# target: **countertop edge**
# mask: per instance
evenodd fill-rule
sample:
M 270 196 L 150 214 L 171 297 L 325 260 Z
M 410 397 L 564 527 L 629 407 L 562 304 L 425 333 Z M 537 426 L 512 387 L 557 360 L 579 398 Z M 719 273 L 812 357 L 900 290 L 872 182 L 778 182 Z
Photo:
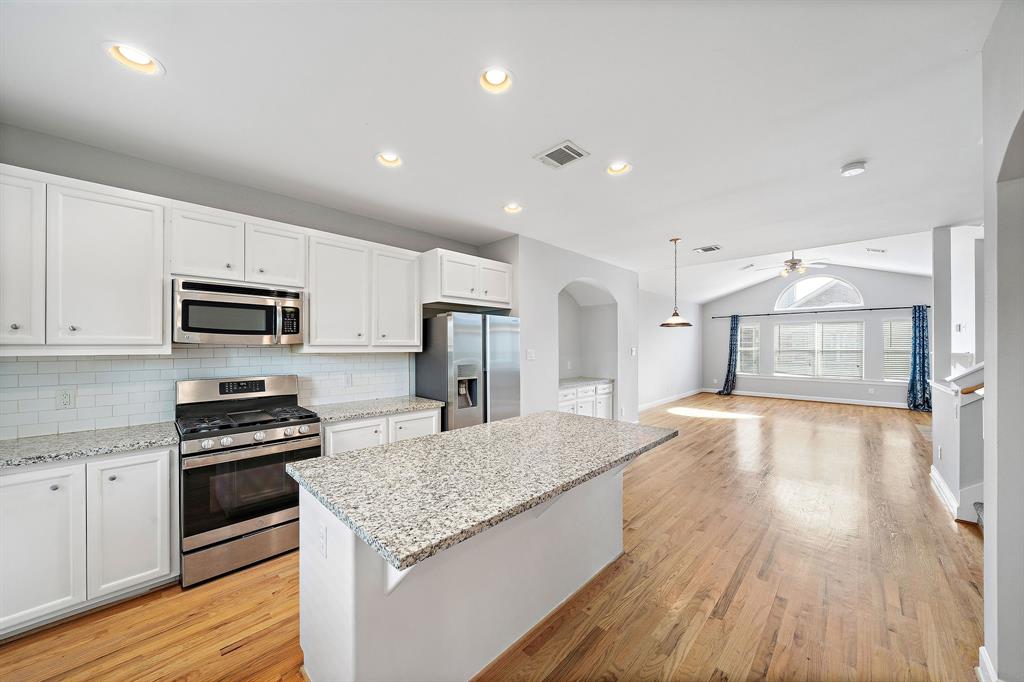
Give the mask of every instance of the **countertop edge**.
M 324 416 L 319 413 L 317 409 L 334 409 L 339 405 L 343 405 L 346 403 L 314 404 L 305 405 L 309 409 L 319 414 L 322 424 L 329 424 L 379 416 L 387 416 L 419 411 L 444 408 L 445 403 L 437 400 L 415 396 L 421 403 L 386 409 L 374 409 L 358 410 L 350 414 L 334 416 Z

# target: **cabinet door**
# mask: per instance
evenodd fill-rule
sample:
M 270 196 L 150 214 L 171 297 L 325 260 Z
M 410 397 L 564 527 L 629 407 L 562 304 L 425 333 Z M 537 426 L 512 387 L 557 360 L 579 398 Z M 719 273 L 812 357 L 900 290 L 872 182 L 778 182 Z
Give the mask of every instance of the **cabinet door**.
M 245 223 L 245 279 L 250 282 L 300 287 L 305 286 L 306 236 L 299 231 L 253 223 Z
M 442 296 L 468 298 L 477 298 L 479 259 L 471 256 L 444 253 L 441 257 L 441 274 Z
M 582 399 L 576 401 L 576 414 L 586 416 L 595 416 L 596 401 L 594 397 Z
M 43 344 L 45 340 L 45 272 L 46 260 L 45 183 L 7 175 L 0 175 L 0 344 Z
M 503 264 L 485 262 L 480 265 L 479 276 L 479 297 L 484 300 L 503 303 L 511 303 L 511 268 Z
M 100 461 L 86 463 L 88 511 L 87 533 L 88 599 L 95 599 L 170 574 L 170 526 L 169 479 L 170 455 L 167 449 Z
M 164 314 L 164 271 L 163 210 L 161 206 L 132 199 L 113 193 L 101 193 L 49 185 L 47 189 L 47 344 L 80 345 L 157 345 L 163 342 Z
M 418 260 L 415 254 L 375 250 L 373 255 L 374 329 L 373 345 L 390 346 L 420 346 L 422 324 L 419 288 Z
M 243 221 L 230 216 L 212 213 L 208 214 L 189 210 L 173 209 L 171 213 L 170 241 L 171 255 L 170 272 L 176 274 L 241 280 L 243 276 L 245 234 Z
M 389 417 L 388 421 L 390 442 L 396 442 L 427 435 L 435 434 L 440 432 L 440 410 L 432 410 L 427 412 L 419 412 Z
M 607 419 L 611 419 L 613 415 L 612 396 L 610 395 L 600 395 L 596 397 L 595 408 L 595 412 L 594 416 Z
M 0 631 L 83 602 L 86 597 L 86 515 L 84 463 L 62 467 L 0 476 Z
M 340 239 L 312 237 L 309 241 L 309 279 L 306 296 L 309 313 L 309 326 L 308 346 L 367 346 L 369 342 L 369 311 L 370 249 L 362 244 Z
M 382 445 L 388 442 L 386 422 L 385 418 L 345 422 L 328 427 L 327 432 L 328 440 L 326 450 L 327 454 L 334 455 L 364 448 Z
M 569 402 L 562 402 L 558 404 L 558 411 L 560 412 L 574 414 L 576 413 L 576 401 L 571 401 Z

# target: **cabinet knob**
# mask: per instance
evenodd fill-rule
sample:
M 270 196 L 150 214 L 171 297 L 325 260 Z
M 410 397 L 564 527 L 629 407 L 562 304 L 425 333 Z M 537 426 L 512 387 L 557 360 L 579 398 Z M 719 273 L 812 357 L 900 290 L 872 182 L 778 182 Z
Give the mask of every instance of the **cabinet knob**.
M 79 329 L 78 327 L 72 324 L 68 326 L 69 331 L 74 332 L 78 331 Z
M 375 434 L 379 434 L 379 430 L 376 429 L 372 432 Z
M 20 325 L 17 323 L 11 323 L 10 325 L 10 329 L 15 331 L 19 329 L 20 329 Z
M 363 333 L 359 332 L 358 334 L 357 332 L 357 337 L 360 338 L 363 336 Z
M 381 338 L 386 338 L 387 335 L 384 333 L 382 333 L 381 336 Z
M 475 288 L 471 288 L 470 291 L 472 293 L 474 293 L 475 292 Z
M 48 487 L 51 491 L 55 491 L 59 490 L 60 486 L 57 484 L 52 484 Z
M 225 266 L 226 269 L 232 269 L 232 264 L 230 263 L 226 263 Z
M 483 293 L 486 295 L 488 294 L 488 290 L 486 288 Z
M 398 426 L 399 431 L 404 429 L 404 426 L 400 426 L 402 425 Z
M 260 274 L 262 274 L 265 272 L 264 268 L 257 268 L 257 272 Z
M 118 477 L 116 474 L 113 474 L 108 477 L 109 482 L 110 481 L 116 481 Z

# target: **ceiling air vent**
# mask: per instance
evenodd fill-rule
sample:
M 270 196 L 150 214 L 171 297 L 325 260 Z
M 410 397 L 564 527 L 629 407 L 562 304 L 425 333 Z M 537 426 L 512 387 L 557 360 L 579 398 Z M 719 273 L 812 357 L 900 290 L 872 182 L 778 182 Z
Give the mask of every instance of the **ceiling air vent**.
M 700 247 L 694 248 L 693 251 L 697 253 L 709 253 L 721 250 L 721 246 L 716 244 L 714 245 L 708 245 Z
M 879 254 L 886 254 L 888 249 L 875 248 L 869 247 L 865 249 L 868 253 Z
M 556 168 L 561 168 L 590 154 L 571 141 L 567 140 L 552 148 L 537 154 L 534 158 L 551 167 Z

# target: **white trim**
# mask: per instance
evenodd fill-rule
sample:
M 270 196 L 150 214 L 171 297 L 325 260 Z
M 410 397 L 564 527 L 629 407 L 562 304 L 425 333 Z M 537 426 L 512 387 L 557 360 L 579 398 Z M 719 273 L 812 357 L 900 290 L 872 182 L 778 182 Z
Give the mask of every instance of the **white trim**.
M 979 682 L 1001 682 L 998 677 L 992 662 L 984 645 L 979 648 L 979 664 L 975 669 L 976 674 Z
M 732 394 L 742 396 L 761 397 L 803 401 L 858 405 L 902 409 L 908 409 L 904 403 L 864 400 L 845 398 L 839 398 L 776 393 L 734 390 Z M 703 388 L 701 392 L 710 393 L 717 393 L 718 388 Z
M 958 508 L 959 505 L 956 497 L 934 465 L 930 468 L 930 478 L 933 486 L 940 498 L 943 504 L 956 519 Z
M 659 399 L 638 405 L 638 411 L 643 411 L 647 409 L 678 400 L 706 391 L 706 389 L 695 389 L 690 391 Z
M 982 361 L 949 376 L 943 380 L 947 382 L 957 382 L 958 380 L 976 372 L 984 369 L 985 363 Z

